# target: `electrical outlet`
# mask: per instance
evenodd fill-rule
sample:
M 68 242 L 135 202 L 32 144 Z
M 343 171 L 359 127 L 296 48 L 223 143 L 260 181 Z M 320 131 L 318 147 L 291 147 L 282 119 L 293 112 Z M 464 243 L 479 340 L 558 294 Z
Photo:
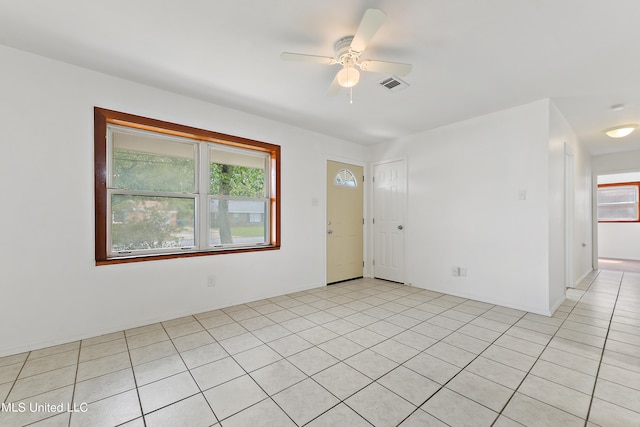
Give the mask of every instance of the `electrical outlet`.
M 452 274 L 455 278 L 456 277 L 460 276 L 460 267 L 456 266 L 452 267 Z
M 459 270 L 460 276 L 465 277 L 467 276 L 467 269 L 462 267 Z
M 209 275 L 207 278 L 207 287 L 212 287 L 216 286 L 216 276 L 214 275 Z

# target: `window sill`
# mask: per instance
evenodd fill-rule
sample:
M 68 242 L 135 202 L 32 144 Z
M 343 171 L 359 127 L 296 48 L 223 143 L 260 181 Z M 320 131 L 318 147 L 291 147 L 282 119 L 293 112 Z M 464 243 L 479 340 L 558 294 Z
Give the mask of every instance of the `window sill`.
M 102 260 L 96 260 L 96 266 L 140 262 L 161 260 L 183 258 L 218 255 L 225 254 L 268 251 L 281 249 L 279 245 L 270 245 L 268 246 L 244 247 L 225 249 L 214 249 L 205 251 L 181 252 L 149 255 L 149 254 L 115 257 Z

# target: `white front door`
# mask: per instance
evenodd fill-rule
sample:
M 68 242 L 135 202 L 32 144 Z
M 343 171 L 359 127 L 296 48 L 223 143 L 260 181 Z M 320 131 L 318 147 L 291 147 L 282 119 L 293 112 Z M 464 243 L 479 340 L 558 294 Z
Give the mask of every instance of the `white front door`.
M 327 168 L 327 284 L 362 277 L 363 273 L 363 167 L 328 160 Z
M 404 283 L 404 237 L 405 231 L 406 181 L 404 160 L 374 165 L 373 197 L 374 201 L 374 258 L 373 263 L 374 277 Z

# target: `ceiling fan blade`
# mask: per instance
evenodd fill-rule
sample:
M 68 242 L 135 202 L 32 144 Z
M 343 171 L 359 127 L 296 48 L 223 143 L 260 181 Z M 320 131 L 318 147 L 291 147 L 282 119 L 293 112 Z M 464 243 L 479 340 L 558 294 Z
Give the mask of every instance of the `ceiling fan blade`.
M 323 64 L 330 65 L 338 63 L 335 58 L 322 56 L 311 55 L 286 52 L 282 52 L 280 56 L 282 60 L 305 62 Z
M 333 96 L 337 95 L 340 91 L 341 87 L 338 83 L 337 74 L 336 76 L 333 80 L 327 92 L 327 96 Z
M 404 76 L 408 74 L 412 69 L 412 64 L 401 63 L 384 61 L 372 60 L 365 60 L 360 63 L 360 68 L 365 71 L 370 71 L 385 74 L 391 74 L 399 76 Z
M 382 11 L 378 9 L 367 9 L 360 23 L 356 33 L 351 43 L 350 48 L 357 52 L 363 52 L 370 41 L 382 25 L 386 18 L 386 14 Z

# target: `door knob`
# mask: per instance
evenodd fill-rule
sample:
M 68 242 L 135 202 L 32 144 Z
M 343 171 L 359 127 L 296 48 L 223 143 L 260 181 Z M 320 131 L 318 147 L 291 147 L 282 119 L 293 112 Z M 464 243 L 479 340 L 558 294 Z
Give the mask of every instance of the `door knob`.
M 333 230 L 328 230 L 327 232 L 328 234 L 332 234 L 333 232 Z
M 403 228 L 403 225 L 399 225 L 396 227 L 400 230 L 403 230 L 404 226 Z

